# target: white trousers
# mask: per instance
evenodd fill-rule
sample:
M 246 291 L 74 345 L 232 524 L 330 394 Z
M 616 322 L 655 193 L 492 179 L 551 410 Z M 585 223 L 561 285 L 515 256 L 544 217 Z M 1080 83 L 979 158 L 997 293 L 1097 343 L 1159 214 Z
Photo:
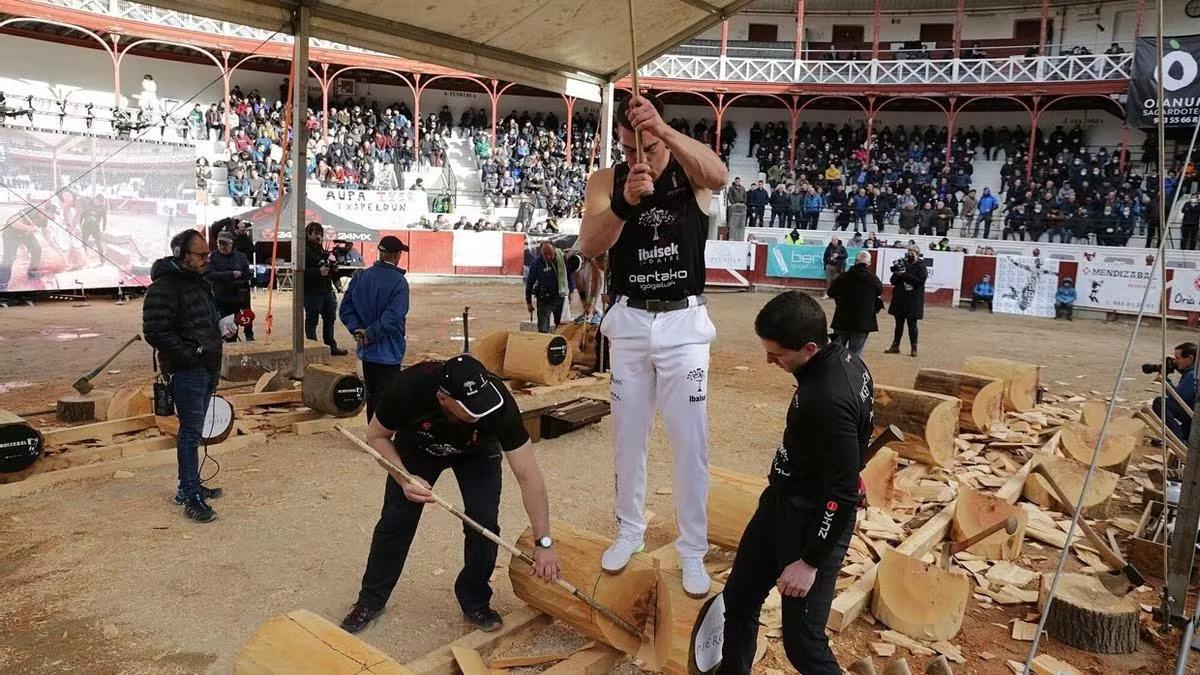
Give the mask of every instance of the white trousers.
M 703 557 L 707 551 L 708 436 L 707 395 L 710 344 L 717 334 L 704 306 L 694 304 L 686 309 L 657 314 L 627 307 L 623 297 L 605 315 L 600 329 L 611 342 L 611 403 L 616 481 L 615 514 L 621 529 L 642 536 L 647 528 L 644 512 L 648 443 L 656 410 L 661 411 L 673 454 L 674 492 L 679 536 L 676 545 L 680 557 Z

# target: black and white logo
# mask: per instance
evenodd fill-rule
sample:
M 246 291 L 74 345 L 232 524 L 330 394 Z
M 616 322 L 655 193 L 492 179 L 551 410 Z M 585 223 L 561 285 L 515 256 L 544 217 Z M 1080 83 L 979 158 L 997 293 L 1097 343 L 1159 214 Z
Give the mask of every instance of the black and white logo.
M 1173 50 L 1165 53 L 1161 62 L 1155 72 L 1155 79 L 1161 78 L 1163 89 L 1170 92 L 1181 90 L 1195 82 L 1200 72 L 1200 68 L 1194 55 L 1183 49 L 1177 40 L 1172 39 L 1167 42 Z

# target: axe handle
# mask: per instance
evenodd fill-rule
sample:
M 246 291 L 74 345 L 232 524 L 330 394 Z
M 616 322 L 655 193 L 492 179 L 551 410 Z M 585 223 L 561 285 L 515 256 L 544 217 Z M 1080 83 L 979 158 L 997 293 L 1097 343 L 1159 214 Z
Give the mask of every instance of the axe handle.
M 89 380 L 95 377 L 129 346 L 135 342 L 142 339 L 141 334 L 136 334 L 128 340 L 117 349 L 110 357 L 97 367 L 88 373 L 84 378 Z
M 1079 529 L 1083 531 L 1085 537 L 1093 544 L 1101 558 L 1115 571 L 1123 571 L 1129 564 L 1102 539 L 1086 521 L 1081 514 L 1077 521 Z M 1075 506 L 1067 497 L 1062 489 L 1042 465 L 1033 467 L 1033 472 L 1041 476 L 1053 490 L 1068 516 L 1075 517 Z
M 995 533 L 1003 529 L 1007 529 L 1008 519 L 1006 518 L 990 525 L 968 538 L 960 542 L 951 542 L 950 550 L 952 554 L 964 551 Z

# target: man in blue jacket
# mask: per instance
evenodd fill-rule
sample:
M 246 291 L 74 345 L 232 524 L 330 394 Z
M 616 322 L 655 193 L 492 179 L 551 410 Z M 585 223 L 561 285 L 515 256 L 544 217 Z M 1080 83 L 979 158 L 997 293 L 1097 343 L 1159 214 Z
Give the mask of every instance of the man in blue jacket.
M 1070 277 L 1065 277 L 1057 290 L 1055 298 L 1055 318 L 1065 318 L 1070 321 L 1072 320 L 1073 306 L 1076 300 L 1077 294 L 1073 281 Z
M 803 223 L 802 228 L 810 230 L 816 230 L 821 212 L 825 208 L 826 204 L 824 198 L 814 188 L 810 186 L 804 198 L 803 205 Z
M 1179 384 L 1173 384 L 1168 377 L 1166 385 L 1175 391 L 1188 407 L 1187 411 L 1172 397 L 1168 397 L 1165 417 L 1163 414 L 1161 397 L 1155 397 L 1152 406 L 1159 417 L 1165 419 L 1168 427 L 1178 438 L 1186 443 L 1190 435 L 1191 421 L 1188 411 L 1194 410 L 1196 391 L 1196 376 L 1195 372 L 1197 345 L 1191 342 L 1186 342 L 1175 346 L 1173 355 L 1174 369 L 1181 373 Z M 1144 372 L 1151 367 L 1143 366 Z
M 990 189 L 985 187 L 977 205 L 978 215 L 972 230 L 972 237 L 978 236 L 979 232 L 979 224 L 983 222 L 984 226 L 982 238 L 986 239 L 989 238 L 994 212 L 999 204 L 998 200 L 991 194 Z
M 532 261 L 527 274 L 525 295 L 528 309 L 531 313 L 535 312 L 534 297 L 537 301 L 536 309 L 538 332 L 549 333 L 561 323 L 565 297 L 569 297 L 570 288 L 565 261 L 562 251 L 558 249 L 549 241 L 543 241 L 539 247 L 539 255 Z M 550 324 L 553 317 L 553 328 Z
M 979 283 L 977 283 L 973 290 L 973 296 L 971 302 L 971 311 L 975 311 L 978 304 L 983 302 L 988 308 L 990 314 L 993 310 L 994 288 L 990 279 L 990 276 L 985 274 Z
M 395 375 L 400 372 L 406 349 L 406 317 L 409 310 L 409 289 L 404 270 L 398 266 L 401 253 L 410 249 L 399 238 L 390 235 L 382 238 L 378 246 L 379 258 L 373 265 L 353 276 L 345 293 L 339 311 L 340 320 L 355 337 L 357 344 L 357 356 L 361 360 L 367 399 L 366 404 L 368 422 L 372 419 L 382 394 Z

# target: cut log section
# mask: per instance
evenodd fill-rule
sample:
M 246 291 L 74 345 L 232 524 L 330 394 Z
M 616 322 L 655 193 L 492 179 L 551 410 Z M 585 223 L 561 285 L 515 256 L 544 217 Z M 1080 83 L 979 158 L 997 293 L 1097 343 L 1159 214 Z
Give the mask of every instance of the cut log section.
M 1002 359 L 976 356 L 970 356 L 965 360 L 963 370 L 970 373 L 1001 379 L 1005 382 L 1004 405 L 1006 410 L 1021 412 L 1031 410 L 1036 406 L 1040 366 L 1032 364 Z
M 994 560 L 1015 560 L 1020 557 L 1028 516 L 1027 511 L 1004 500 L 978 491 L 960 483 L 955 504 L 955 512 L 951 530 L 951 540 L 962 542 L 998 522 L 1004 521 L 1011 516 L 1017 519 L 1018 526 L 1014 534 L 1009 535 L 1003 528 L 968 548 L 966 552 Z
M 356 374 L 321 364 L 306 366 L 302 388 L 302 401 L 309 408 L 339 418 L 355 416 L 366 405 L 365 386 L 361 378 Z
M 867 505 L 884 509 L 890 505 L 894 494 L 894 477 L 899 453 L 886 446 L 877 452 L 873 458 L 869 461 L 860 474 L 866 489 Z
M 141 416 L 153 413 L 153 387 L 126 387 L 116 392 L 109 405 L 107 415 L 107 420 L 115 420 Z
M 1073 504 L 1078 504 L 1088 466 L 1070 458 L 1051 456 L 1036 456 L 1035 458 L 1055 480 Z M 1089 518 L 1106 517 L 1109 499 L 1115 490 L 1119 477 L 1114 473 L 1103 469 L 1097 468 L 1088 484 L 1088 492 L 1082 503 L 1082 515 Z M 1040 475 L 1032 474 L 1025 483 L 1023 496 L 1030 501 L 1041 506 L 1065 512 L 1053 490 Z
M 411 671 L 373 647 L 344 631 L 325 619 L 306 610 L 295 611 L 269 619 L 249 638 L 235 659 L 233 669 L 234 675 L 291 675 L 297 673 L 319 673 L 331 675 L 413 675 Z
M 946 570 L 892 549 L 885 549 L 879 564 L 872 601 L 872 613 L 887 626 L 915 639 L 931 641 L 952 640 L 960 630 L 970 594 L 970 582 L 963 572 Z
M 1099 459 L 1096 466 L 1124 476 L 1135 447 L 1134 437 L 1115 433 L 1114 424 L 1118 420 L 1111 420 L 1099 452 Z M 1068 423 L 1062 427 L 1061 444 L 1065 455 L 1085 464 L 1090 464 L 1096 452 L 1096 446 L 1100 431 L 1099 427 L 1092 427 L 1077 423 Z M 1142 422 L 1134 419 L 1124 423 L 1127 427 L 1130 422 L 1139 426 L 1144 426 Z
M 955 453 L 955 439 L 959 424 L 961 402 L 958 398 L 933 393 L 876 384 L 875 389 L 875 425 L 880 426 L 896 425 L 906 434 L 906 441 L 894 442 L 888 445 L 903 457 L 935 466 L 950 467 Z
M 509 333 L 504 355 L 503 368 L 503 377 L 544 385 L 558 385 L 566 381 L 570 375 L 572 354 L 571 347 L 567 339 L 560 335 L 521 332 Z
M 928 368 L 922 368 L 917 374 L 913 389 L 955 397 L 961 399 L 960 418 L 960 429 L 965 432 L 976 433 L 987 433 L 992 422 L 1001 421 L 1003 413 L 1004 381 L 997 378 L 963 372 Z
M 1108 407 L 1108 402 L 1101 400 L 1090 400 L 1083 403 L 1081 407 L 1081 422 L 1086 425 L 1098 429 L 1101 427 Z M 1133 419 L 1133 412 L 1120 406 L 1115 405 L 1110 425 L 1118 420 L 1127 419 Z
M 43 434 L 16 414 L 0 408 L 0 474 L 18 473 L 32 466 L 42 455 L 45 445 Z
M 478 341 L 473 347 L 472 355 L 490 372 L 502 378 L 506 376 L 503 371 L 506 349 L 510 331 L 500 331 L 488 334 Z
M 56 407 L 56 416 L 59 421 L 66 422 L 95 421 L 103 421 L 107 419 L 108 410 L 114 395 L 111 390 L 103 389 L 94 389 L 87 394 L 80 394 L 74 391 L 67 395 L 58 399 Z
M 1048 635 L 1066 644 L 1089 652 L 1107 654 L 1126 654 L 1135 652 L 1139 643 L 1139 605 L 1129 595 L 1118 597 L 1109 592 L 1099 580 L 1091 575 L 1064 573 L 1059 580 L 1053 601 L 1050 605 L 1045 626 Z M 1038 609 L 1045 612 L 1053 575 L 1043 575 L 1039 593 Z
M 714 581 L 708 598 L 702 599 L 691 598 L 684 592 L 679 571 L 674 569 L 658 570 L 654 627 L 654 661 L 665 675 L 691 675 L 695 673 L 712 673 L 721 660 L 721 646 L 723 641 L 725 608 L 722 583 Z M 640 656 L 649 661 L 647 651 L 643 650 Z
M 714 467 L 710 469 L 708 497 L 708 541 L 716 546 L 736 551 L 745 528 L 757 507 L 759 497 L 767 484 L 767 479 Z
M 596 364 L 596 352 L 599 333 L 599 326 L 591 323 L 577 323 L 572 322 L 561 324 L 555 332 L 566 338 L 571 345 L 572 351 L 572 364 L 589 368 L 594 368 Z

